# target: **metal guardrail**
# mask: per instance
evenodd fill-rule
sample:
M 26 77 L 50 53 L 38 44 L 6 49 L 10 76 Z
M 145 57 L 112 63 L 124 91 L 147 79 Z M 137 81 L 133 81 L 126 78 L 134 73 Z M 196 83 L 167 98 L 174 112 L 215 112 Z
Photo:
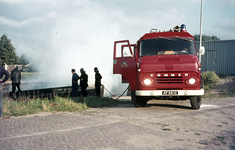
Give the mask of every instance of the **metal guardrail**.
M 18 96 L 33 98 L 52 98 L 57 95 L 57 96 L 66 97 L 71 96 L 72 91 L 72 87 L 70 86 L 63 86 L 65 87 L 60 87 L 46 88 L 40 89 L 26 90 L 20 91 L 22 92 L 17 91 L 16 94 Z M 91 96 L 95 96 L 95 88 L 93 87 L 88 87 L 87 90 L 88 95 Z M 4 97 L 10 96 L 8 97 L 11 97 L 12 96 L 12 92 L 4 92 Z M 101 97 L 103 97 L 104 89 L 102 85 L 101 88 Z M 82 88 L 78 87 L 78 95 L 81 95 L 81 89 Z

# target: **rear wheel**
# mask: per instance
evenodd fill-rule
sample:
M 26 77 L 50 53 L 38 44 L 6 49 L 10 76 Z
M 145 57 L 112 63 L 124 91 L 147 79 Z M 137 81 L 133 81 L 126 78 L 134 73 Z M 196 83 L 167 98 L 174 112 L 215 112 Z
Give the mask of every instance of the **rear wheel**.
M 195 97 L 191 97 L 190 100 L 191 106 L 192 108 L 197 110 L 200 109 L 201 103 L 201 97 L 199 96 L 193 96 Z
M 147 103 L 147 100 L 142 97 L 136 96 L 135 94 L 135 90 L 132 90 L 131 93 L 132 102 L 135 107 L 145 107 Z

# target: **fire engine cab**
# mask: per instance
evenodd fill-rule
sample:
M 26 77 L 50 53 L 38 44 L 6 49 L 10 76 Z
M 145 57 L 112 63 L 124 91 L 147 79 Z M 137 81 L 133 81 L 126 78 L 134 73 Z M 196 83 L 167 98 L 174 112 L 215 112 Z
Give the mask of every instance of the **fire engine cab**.
M 165 32 L 159 32 L 155 29 L 153 29 L 148 33 L 144 35 L 138 40 L 136 44 L 130 44 L 129 40 L 115 41 L 114 44 L 113 67 L 113 74 L 121 74 L 122 78 L 122 83 L 129 83 L 131 90 L 131 94 L 132 102 L 135 107 L 144 107 L 148 100 L 157 99 L 182 100 L 190 99 L 191 107 L 194 109 L 199 109 L 201 104 L 201 96 L 204 94 L 203 83 L 201 75 L 201 64 L 199 60 L 199 55 L 203 55 L 205 51 L 204 47 L 199 47 L 199 53 L 197 53 L 193 36 L 186 31 L 185 25 L 181 25 L 181 27 L 177 26 L 172 30 Z

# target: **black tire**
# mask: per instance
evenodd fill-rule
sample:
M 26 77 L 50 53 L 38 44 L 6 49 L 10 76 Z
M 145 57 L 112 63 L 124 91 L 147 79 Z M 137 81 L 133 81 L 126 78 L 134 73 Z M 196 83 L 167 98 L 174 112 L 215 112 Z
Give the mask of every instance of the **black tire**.
M 201 97 L 199 96 L 193 96 L 195 97 L 191 97 L 190 100 L 191 105 L 192 109 L 196 109 L 196 110 L 200 109 L 201 103 Z
M 147 100 L 141 97 L 139 97 L 135 95 L 135 91 L 133 90 L 132 89 L 131 94 L 132 102 L 135 107 L 145 107 L 147 103 Z

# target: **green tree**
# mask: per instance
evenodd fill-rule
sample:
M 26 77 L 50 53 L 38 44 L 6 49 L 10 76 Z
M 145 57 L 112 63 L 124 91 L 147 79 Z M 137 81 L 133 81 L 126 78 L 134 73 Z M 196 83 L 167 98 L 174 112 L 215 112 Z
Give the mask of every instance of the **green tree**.
M 212 36 L 202 35 L 202 41 L 216 41 L 221 39 L 213 35 Z M 200 41 L 200 35 L 197 34 L 193 36 L 195 41 Z
M 19 59 L 21 65 L 22 64 L 24 66 L 30 63 L 29 62 L 29 61 L 26 55 L 24 54 L 23 53 Z
M 5 63 L 9 65 L 13 65 L 14 64 L 18 61 L 17 58 L 15 51 L 15 49 L 12 44 L 10 39 L 4 34 L 1 38 L 0 41 L 0 55 L 2 62 L 1 60 L 1 65 L 4 65 Z
M 19 56 L 16 55 L 14 64 L 21 64 Z

